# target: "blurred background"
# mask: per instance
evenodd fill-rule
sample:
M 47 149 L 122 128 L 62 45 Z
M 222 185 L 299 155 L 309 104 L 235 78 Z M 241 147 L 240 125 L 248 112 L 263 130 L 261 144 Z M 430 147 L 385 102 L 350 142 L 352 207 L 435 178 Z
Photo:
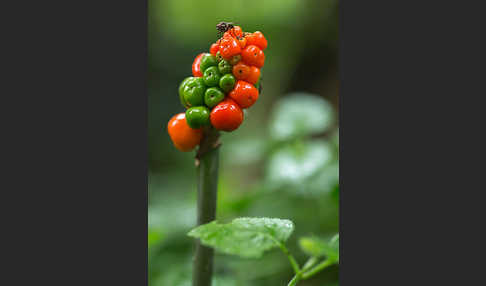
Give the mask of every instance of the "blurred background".
M 173 147 L 166 130 L 167 123 L 174 114 L 185 111 L 178 98 L 178 85 L 186 77 L 191 75 L 191 65 L 196 55 L 208 51 L 211 44 L 217 40 L 216 24 L 221 21 L 237 22 L 246 32 L 262 31 L 268 41 L 268 47 L 265 51 L 265 65 L 262 71 L 262 92 L 257 103 L 246 112 L 243 124 L 235 132 L 222 134 L 217 219 L 223 223 L 242 216 L 283 218 L 293 220 L 296 229 L 288 242 L 289 249 L 302 265 L 307 258 L 299 248 L 298 237 L 313 235 L 326 238 L 339 231 L 338 198 L 339 194 L 338 175 L 338 0 L 311 1 L 301 0 L 241 0 L 225 1 L 149 0 L 148 46 L 149 50 L 148 76 L 149 98 L 149 242 L 149 286 L 190 286 L 193 242 L 186 234 L 196 223 L 196 171 L 194 165 L 194 152 L 182 153 Z M 268 251 L 261 259 L 246 259 L 216 253 L 214 286 L 287 285 L 293 275 L 292 268 L 284 255 L 278 250 Z M 338 285 L 338 266 L 334 266 L 298 285 Z

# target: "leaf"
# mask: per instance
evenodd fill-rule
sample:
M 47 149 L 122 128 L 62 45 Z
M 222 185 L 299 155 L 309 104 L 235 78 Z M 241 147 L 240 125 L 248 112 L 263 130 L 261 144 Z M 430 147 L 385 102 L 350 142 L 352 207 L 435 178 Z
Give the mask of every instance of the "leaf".
M 267 178 L 270 184 L 277 188 L 286 185 L 291 185 L 298 186 L 297 191 L 300 190 L 300 186 L 314 175 L 332 160 L 332 155 L 330 146 L 324 141 L 315 141 L 304 142 L 296 146 L 285 146 L 275 152 L 271 157 L 267 167 Z
M 277 247 L 288 239 L 294 228 L 293 222 L 285 219 L 269 218 L 238 218 L 227 224 L 220 224 L 215 221 L 195 228 L 188 233 L 189 236 L 199 238 L 202 244 L 212 247 L 223 253 L 235 255 L 250 258 L 259 258 L 267 250 Z
M 274 107 L 270 123 L 270 136 L 276 140 L 288 140 L 292 138 L 310 135 L 324 132 L 332 125 L 334 118 L 334 112 L 332 106 L 324 99 L 320 96 L 308 93 L 293 93 L 280 100 Z
M 299 245 L 302 251 L 308 255 L 318 257 L 325 256 L 330 260 L 338 262 L 339 260 L 339 234 L 337 234 L 328 241 L 322 239 L 317 237 L 303 237 L 299 239 Z

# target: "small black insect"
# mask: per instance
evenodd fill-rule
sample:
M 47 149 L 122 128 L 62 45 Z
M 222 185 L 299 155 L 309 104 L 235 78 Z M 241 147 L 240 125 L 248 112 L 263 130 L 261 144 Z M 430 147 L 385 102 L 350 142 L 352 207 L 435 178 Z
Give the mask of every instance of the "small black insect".
M 218 37 L 221 38 L 225 32 L 226 32 L 234 28 L 235 27 L 233 26 L 238 24 L 234 22 L 226 22 L 222 21 L 216 25 L 216 28 L 218 32 Z
M 227 31 L 233 28 L 235 23 L 231 22 L 226 22 L 222 21 L 216 25 L 216 28 L 220 36 L 221 36 Z

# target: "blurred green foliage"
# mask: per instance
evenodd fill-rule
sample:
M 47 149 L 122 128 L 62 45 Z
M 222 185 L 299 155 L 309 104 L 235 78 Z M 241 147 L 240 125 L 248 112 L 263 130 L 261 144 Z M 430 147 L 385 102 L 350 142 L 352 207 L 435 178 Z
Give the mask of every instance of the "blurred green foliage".
M 208 50 L 211 43 L 216 40 L 216 24 L 222 20 L 237 22 L 246 31 L 262 30 L 269 43 L 263 71 L 263 91 L 257 103 L 245 113 L 245 120 L 239 129 L 222 137 L 217 219 L 224 224 L 238 217 L 271 217 L 293 220 L 296 228 L 286 244 L 301 264 L 306 260 L 306 255 L 300 250 L 298 239 L 305 236 L 326 238 L 338 232 L 338 201 L 339 197 L 338 176 L 338 137 L 337 14 L 338 2 L 334 0 L 311 1 L 301 0 L 189 1 L 183 0 L 149 0 L 149 106 L 149 286 L 191 286 L 193 240 L 185 234 L 196 224 L 196 171 L 194 167 L 194 153 L 181 153 L 173 147 L 166 130 L 166 124 L 172 115 L 184 111 L 177 94 L 178 85 L 184 78 L 191 75 L 191 64 L 196 54 Z M 257 286 L 286 285 L 293 275 L 292 269 L 284 255 L 277 250 L 271 250 L 259 259 L 246 259 L 218 253 L 215 258 L 215 286 Z M 298 284 L 304 286 L 338 285 L 338 265 L 332 267 L 310 279 Z
M 339 234 L 337 234 L 328 241 L 322 239 L 314 236 L 308 237 L 303 237 L 299 239 L 299 243 L 300 247 L 307 255 L 316 257 L 320 257 L 325 256 L 329 259 L 335 261 L 339 261 Z

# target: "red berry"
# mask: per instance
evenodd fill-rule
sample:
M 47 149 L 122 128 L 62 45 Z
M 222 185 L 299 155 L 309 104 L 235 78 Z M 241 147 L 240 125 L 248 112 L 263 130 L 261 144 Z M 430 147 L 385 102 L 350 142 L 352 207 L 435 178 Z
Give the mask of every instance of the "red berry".
M 210 53 L 215 56 L 219 49 L 219 45 L 217 43 L 213 43 L 210 48 Z
M 261 32 L 257 31 L 255 33 L 249 34 L 245 37 L 247 40 L 247 45 L 255 45 L 259 47 L 259 48 L 263 50 L 267 48 L 267 41 L 263 34 Z
M 259 68 L 263 67 L 265 58 L 264 53 L 258 46 L 254 45 L 247 45 L 245 49 L 241 52 L 241 54 L 243 61 L 249 65 L 255 66 Z
M 220 41 L 219 47 L 219 51 L 222 57 L 227 60 L 241 52 L 241 48 L 239 42 L 233 37 L 229 35 L 225 35 Z
M 260 69 L 254 66 L 251 66 L 250 69 L 249 75 L 247 76 L 246 81 L 252 84 L 256 84 L 258 81 L 260 77 Z
M 240 61 L 240 62 L 233 66 L 232 72 L 235 77 L 236 78 L 242 80 L 246 80 L 250 74 L 251 68 L 250 70 L 250 66 L 246 65 L 243 61 Z
M 254 85 L 242 80 L 238 80 L 233 90 L 227 95 L 232 99 L 242 108 L 247 108 L 253 105 L 257 101 L 259 94 L 258 89 Z
M 200 53 L 195 59 L 192 65 L 192 72 L 194 77 L 202 77 L 203 75 L 203 74 L 200 68 L 200 64 L 201 60 L 204 55 L 204 53 Z
M 202 138 L 203 133 L 202 129 L 194 129 L 190 128 L 186 121 L 185 113 L 180 113 L 173 116 L 170 120 L 167 127 L 169 135 L 175 147 L 181 151 L 186 152 L 193 150 L 200 142 Z
M 212 126 L 218 130 L 226 131 L 230 132 L 238 128 L 241 124 L 243 122 L 244 116 L 243 112 L 236 102 L 229 98 L 227 98 L 221 102 L 213 108 L 210 115 L 210 119 Z

